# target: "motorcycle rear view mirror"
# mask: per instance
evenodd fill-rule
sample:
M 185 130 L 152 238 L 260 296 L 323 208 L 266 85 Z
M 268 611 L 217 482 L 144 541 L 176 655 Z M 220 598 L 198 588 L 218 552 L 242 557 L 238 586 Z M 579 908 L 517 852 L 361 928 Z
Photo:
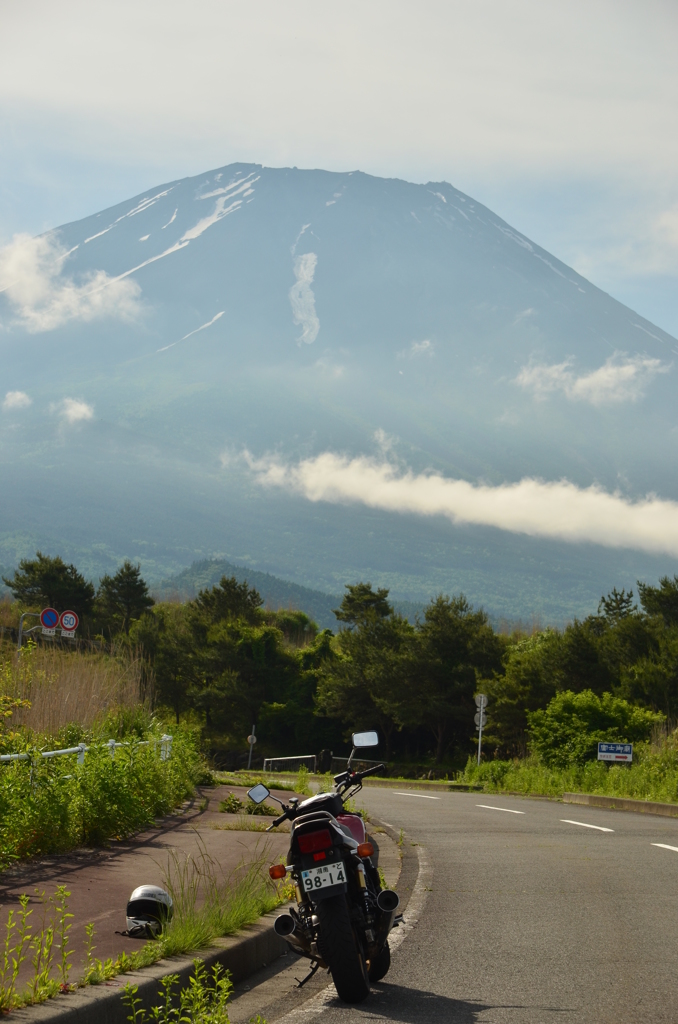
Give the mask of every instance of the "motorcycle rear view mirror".
M 379 742 L 377 731 L 369 731 L 367 732 L 353 734 L 352 739 L 353 748 L 365 748 L 377 746 Z
M 256 804 L 260 804 L 268 798 L 270 794 L 269 789 L 262 783 L 258 784 L 248 791 L 248 797 Z

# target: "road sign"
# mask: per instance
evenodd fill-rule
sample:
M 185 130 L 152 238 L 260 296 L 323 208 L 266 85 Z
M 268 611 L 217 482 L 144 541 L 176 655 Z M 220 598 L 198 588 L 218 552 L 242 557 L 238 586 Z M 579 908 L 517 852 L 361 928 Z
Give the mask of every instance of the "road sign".
M 474 717 L 474 721 L 477 729 L 479 729 L 481 724 L 484 729 L 487 722 L 487 715 L 483 712 L 478 712 Z
M 40 619 L 43 629 L 53 631 L 59 621 L 59 613 L 54 608 L 48 607 L 43 609 L 40 615 Z
M 487 707 L 488 703 L 488 697 L 484 694 L 477 694 L 475 697 L 475 702 L 477 706 L 481 710 Z
M 598 760 L 612 761 L 617 762 L 632 762 L 633 756 L 633 744 L 625 743 L 609 743 L 605 742 L 598 744 Z
M 68 610 L 62 613 L 59 620 L 62 631 L 69 633 L 73 632 L 77 629 L 79 622 L 79 617 L 75 612 Z
M 248 744 L 252 745 L 256 743 L 258 738 L 254 735 L 252 734 L 247 737 L 247 740 Z

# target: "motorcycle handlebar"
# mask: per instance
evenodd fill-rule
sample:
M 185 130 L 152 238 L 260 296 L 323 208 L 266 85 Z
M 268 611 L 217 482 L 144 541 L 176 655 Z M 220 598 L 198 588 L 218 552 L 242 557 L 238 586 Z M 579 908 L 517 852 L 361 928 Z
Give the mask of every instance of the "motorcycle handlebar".
M 271 824 L 265 831 L 269 831 L 274 828 L 278 826 L 288 819 L 290 812 L 290 808 L 287 808 L 282 815 L 275 819 Z
M 369 775 L 381 770 L 385 768 L 385 764 L 380 764 L 361 772 L 357 773 L 361 779 Z

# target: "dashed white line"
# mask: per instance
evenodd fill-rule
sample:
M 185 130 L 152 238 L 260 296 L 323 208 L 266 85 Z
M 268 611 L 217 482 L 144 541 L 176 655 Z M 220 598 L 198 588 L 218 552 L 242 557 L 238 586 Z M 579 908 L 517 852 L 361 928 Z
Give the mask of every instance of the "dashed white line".
M 404 792 L 394 791 L 394 795 L 397 795 L 411 797 L 415 797 L 433 800 L 439 800 L 439 797 L 423 794 L 411 792 Z
M 506 813 L 521 814 L 525 814 L 526 812 L 501 807 L 497 807 L 489 805 L 476 805 L 476 807 L 480 808 L 506 812 Z
M 678 847 L 665 844 L 661 843 L 652 843 L 651 845 L 673 851 L 678 853 Z
M 614 830 L 609 828 L 567 819 L 560 819 L 562 823 L 567 823 L 579 826 L 597 830 L 608 833 L 614 832 Z

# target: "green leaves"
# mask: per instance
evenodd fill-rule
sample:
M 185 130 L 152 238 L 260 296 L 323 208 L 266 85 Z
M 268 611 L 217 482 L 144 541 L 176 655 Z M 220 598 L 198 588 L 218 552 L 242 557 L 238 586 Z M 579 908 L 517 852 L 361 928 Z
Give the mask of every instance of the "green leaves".
M 590 690 L 579 692 L 565 691 L 556 695 L 545 708 L 529 713 L 530 749 L 547 767 L 564 768 L 596 759 L 598 743 L 606 741 L 619 742 L 638 742 L 649 739 L 653 728 L 664 722 L 664 716 L 633 705 L 609 693 L 598 695 Z
M 15 599 L 25 606 L 38 609 L 46 605 L 52 606 L 59 611 L 73 610 L 81 617 L 91 613 L 95 594 L 94 586 L 84 578 L 74 565 L 64 563 L 60 557 L 45 556 L 38 550 L 34 559 L 22 559 L 13 577 L 2 579 L 12 592 Z
M 154 600 L 149 594 L 147 585 L 141 576 L 139 565 L 135 566 L 127 559 L 113 576 L 105 575 L 100 580 L 96 601 L 98 618 L 102 620 L 100 624 L 106 633 L 110 634 L 121 631 L 128 635 L 133 620 L 140 619 L 144 612 L 154 605 Z

